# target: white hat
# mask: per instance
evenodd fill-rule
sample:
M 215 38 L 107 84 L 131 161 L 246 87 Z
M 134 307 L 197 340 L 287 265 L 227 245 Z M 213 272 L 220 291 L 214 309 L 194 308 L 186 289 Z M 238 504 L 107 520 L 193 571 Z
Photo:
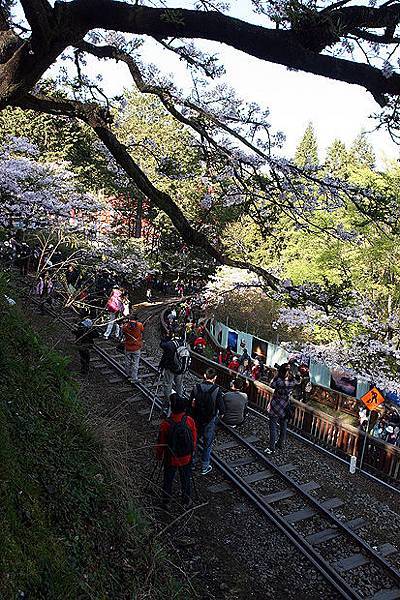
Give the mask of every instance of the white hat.
M 394 431 L 393 427 L 389 425 L 389 426 L 386 427 L 386 432 L 391 434 L 391 433 L 395 432 Z

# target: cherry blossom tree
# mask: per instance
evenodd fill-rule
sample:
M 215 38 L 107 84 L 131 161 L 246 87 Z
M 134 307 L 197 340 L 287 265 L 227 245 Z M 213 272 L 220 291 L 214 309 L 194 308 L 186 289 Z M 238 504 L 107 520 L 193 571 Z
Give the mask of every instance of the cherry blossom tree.
M 130 150 L 118 139 L 109 99 L 105 97 L 100 81 L 90 79 L 85 69 L 86 56 L 124 63 L 140 93 L 154 95 L 175 118 L 192 129 L 203 154 L 205 170 L 204 210 L 221 203 L 232 208 L 239 206 L 256 220 L 264 235 L 269 235 L 277 212 L 282 211 L 312 233 L 319 229 L 314 216 L 324 205 L 330 210 L 353 203 L 365 218 L 387 220 L 387 211 L 381 210 L 383 199 L 323 175 L 316 169 L 301 170 L 273 154 L 282 141 L 282 134 L 271 130 L 268 111 L 253 104 L 245 105 L 232 91 L 218 84 L 209 87 L 204 80 L 217 78 L 223 69 L 215 55 L 204 53 L 191 40 L 204 39 L 226 44 L 263 60 L 364 87 L 383 108 L 382 123 L 395 125 L 400 78 L 396 70 L 398 36 L 396 31 L 400 12 L 396 2 L 353 6 L 346 2 L 330 3 L 252 0 L 253 8 L 260 16 L 260 26 L 239 20 L 230 12 L 228 3 L 203 1 L 171 9 L 166 2 L 117 2 L 113 0 L 76 0 L 52 4 L 46 0 L 19 0 L 25 18 L 19 20 L 9 1 L 3 4 L 0 15 L 0 107 L 15 106 L 81 119 L 93 129 L 120 167 L 152 204 L 167 214 L 186 242 L 201 248 L 220 263 L 251 270 L 263 278 L 264 285 L 280 292 L 286 290 L 279 278 L 264 265 L 230 257 L 216 232 L 204 231 L 194 226 L 171 193 L 161 192 L 139 165 L 137 149 Z M 185 97 L 166 76 L 147 64 L 142 35 L 150 36 L 163 48 L 178 55 L 192 70 L 195 84 L 192 95 Z M 43 74 L 54 63 L 69 91 L 51 90 L 43 84 Z M 347 239 L 353 232 L 339 228 L 331 234 Z M 393 205 L 390 226 L 398 225 L 398 209 Z M 75 67 L 76 75 L 65 69 L 65 59 Z
M 0 224 L 4 227 L 13 227 L 18 226 L 25 229 L 61 228 L 78 231 L 87 226 L 90 220 L 103 206 L 91 195 L 83 193 L 76 184 L 74 174 L 67 164 L 40 162 L 38 149 L 25 138 L 10 137 L 0 149 Z

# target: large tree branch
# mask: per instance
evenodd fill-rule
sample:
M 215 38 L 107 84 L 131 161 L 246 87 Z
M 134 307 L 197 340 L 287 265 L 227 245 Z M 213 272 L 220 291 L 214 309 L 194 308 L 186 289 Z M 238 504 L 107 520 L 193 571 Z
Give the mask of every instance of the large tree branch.
M 154 84 L 149 84 L 145 82 L 139 67 L 131 55 L 124 51 L 110 45 L 96 46 L 85 41 L 76 45 L 78 49 L 91 54 L 99 58 L 108 58 L 124 62 L 127 66 L 134 82 L 141 93 L 146 94 L 156 95 L 171 115 L 180 122 L 190 127 L 206 140 L 213 146 L 223 152 L 230 157 L 232 153 L 226 148 L 222 148 L 202 124 L 196 119 L 185 116 L 176 108 L 176 104 L 188 108 L 199 116 L 203 117 L 228 134 L 233 137 L 253 152 L 257 154 L 264 159 L 268 158 L 266 154 L 244 137 L 228 126 L 215 116 L 190 100 L 186 100 L 176 97 L 170 90 Z
M 303 41 L 301 28 L 297 31 L 269 29 L 251 24 L 217 12 L 205 12 L 181 9 L 163 9 L 129 5 L 125 3 L 106 0 L 97 0 L 95 11 L 92 0 L 73 0 L 72 2 L 56 4 L 60 17 L 64 16 L 89 30 L 95 28 L 112 29 L 118 31 L 149 35 L 158 38 L 174 37 L 206 39 L 224 43 L 255 57 L 278 64 L 345 82 L 359 85 L 367 89 L 382 103 L 382 94 L 400 94 L 400 76 L 396 74 L 389 78 L 385 77 L 379 69 L 364 64 L 315 53 L 307 49 L 307 44 Z M 344 7 L 336 12 L 350 11 L 338 16 L 339 23 L 343 17 L 347 28 L 352 29 L 357 25 L 357 16 L 362 27 L 383 27 L 389 19 L 387 14 L 376 9 L 361 7 Z M 392 19 L 400 5 L 387 6 L 391 11 Z M 335 32 L 335 41 L 339 40 L 340 30 Z M 319 28 L 323 28 L 323 23 L 317 23 Z M 325 45 L 333 43 L 330 38 Z
M 194 228 L 189 222 L 182 211 L 168 194 L 157 189 L 132 158 L 125 147 L 116 137 L 109 128 L 107 114 L 97 105 L 93 103 L 85 103 L 64 99 L 56 99 L 47 97 L 28 95 L 15 103 L 19 107 L 55 115 L 60 115 L 79 118 L 90 126 L 108 149 L 116 161 L 137 186 L 145 195 L 151 203 L 167 214 L 182 237 L 189 245 L 199 247 L 206 251 L 208 255 L 215 259 L 218 263 L 252 271 L 264 279 L 267 285 L 274 290 L 278 291 L 283 290 L 280 280 L 261 267 L 230 259 L 212 244 L 203 233 Z
M 47 47 L 51 38 L 54 25 L 53 15 L 53 11 L 51 6 L 47 0 L 20 0 L 25 16 L 31 27 L 32 32 L 31 37 L 31 46 L 34 53 Z
M 129 4 L 112 0 L 73 0 L 69 2 L 57 2 L 52 10 L 52 30 L 46 44 L 37 44 L 33 54 L 29 43 L 15 54 L 9 62 L 0 82 L 0 108 L 29 92 L 64 49 L 79 42 L 90 30 L 96 28 L 148 35 L 158 38 L 174 37 L 206 39 L 224 43 L 255 57 L 281 65 L 345 82 L 359 85 L 370 91 L 380 104 L 384 104 L 383 94 L 400 95 L 400 76 L 394 73 L 389 79 L 378 69 L 368 65 L 321 54 L 308 49 L 311 42 L 304 27 L 296 30 L 274 30 L 254 25 L 220 13 L 180 9 L 153 8 Z M 388 14 L 394 19 L 398 4 L 393 4 L 385 10 L 362 7 L 344 7 L 333 12 L 340 25 L 342 17 L 347 27 L 353 30 L 356 26 L 366 27 L 383 26 L 390 20 Z M 333 34 L 326 34 L 328 28 L 317 19 L 316 27 L 310 29 L 312 38 L 318 35 L 318 43 L 327 45 L 338 40 L 341 33 L 333 22 Z M 323 18 L 329 22 L 334 17 L 330 15 Z M 46 0 L 34 0 L 41 6 Z M 29 0 L 24 0 L 25 4 L 29 4 Z

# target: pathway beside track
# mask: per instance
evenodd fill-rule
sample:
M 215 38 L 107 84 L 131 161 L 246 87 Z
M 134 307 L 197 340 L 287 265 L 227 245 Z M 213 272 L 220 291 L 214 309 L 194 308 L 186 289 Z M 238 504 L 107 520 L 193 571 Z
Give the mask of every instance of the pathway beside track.
M 355 531 L 364 525 L 362 519 L 356 519 L 347 524 L 341 522 L 332 511 L 344 503 L 338 498 L 330 498 L 320 501 L 313 494 L 320 486 L 313 480 L 299 486 L 289 473 L 297 467 L 290 464 L 278 467 L 256 448 L 257 437 L 245 438 L 229 428 L 224 428 L 223 436 L 219 437 L 213 461 L 224 474 L 258 509 L 267 519 L 280 529 L 313 565 L 342 598 L 373 598 L 377 600 L 389 600 L 400 597 L 400 573 L 385 558 L 397 551 L 390 543 L 374 550 Z M 154 389 L 158 378 L 156 357 L 143 357 L 140 369 L 141 383 L 135 386 L 137 393 L 134 398 L 146 398 L 149 403 L 148 407 L 139 412 L 145 417 L 150 413 L 150 404 L 154 399 Z M 97 359 L 92 362 L 104 371 L 105 365 L 115 372 L 114 377 L 109 379 L 111 383 L 120 384 L 124 382 L 125 374 L 122 355 L 108 342 L 103 341 L 96 345 Z M 256 488 L 258 484 L 273 481 L 275 487 L 266 495 Z M 139 313 L 140 319 L 150 318 L 157 313 L 155 308 L 148 313 L 144 312 Z M 72 315 L 61 315 L 60 319 L 69 327 Z M 253 472 L 244 476 L 240 469 L 250 466 Z M 311 520 L 314 525 L 312 534 L 304 524 Z M 339 551 L 348 548 L 346 557 Z M 287 508 L 287 501 L 291 502 L 292 510 Z M 370 574 L 365 578 L 365 566 Z M 228 455 L 234 451 L 235 457 Z

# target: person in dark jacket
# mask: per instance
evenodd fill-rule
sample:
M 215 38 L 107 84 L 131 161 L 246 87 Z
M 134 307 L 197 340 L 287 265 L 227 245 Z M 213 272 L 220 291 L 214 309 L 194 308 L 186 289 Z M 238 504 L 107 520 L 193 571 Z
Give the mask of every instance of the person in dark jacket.
M 171 417 L 162 421 L 160 426 L 158 440 L 156 447 L 156 459 L 164 461 L 164 472 L 162 496 L 162 506 L 166 511 L 171 498 L 173 482 L 177 471 L 179 472 L 182 494 L 182 504 L 188 506 L 191 504 L 191 490 L 192 460 L 197 441 L 197 435 L 195 423 L 193 419 L 185 414 L 185 400 L 176 394 L 171 394 Z M 181 423 L 183 418 L 191 434 L 192 442 L 192 451 L 182 456 L 174 456 L 168 444 L 170 439 L 171 429 L 175 423 Z
M 283 447 L 286 440 L 287 424 L 289 416 L 290 400 L 290 394 L 293 388 L 298 382 L 300 378 L 297 375 L 297 382 L 291 373 L 291 367 L 287 362 L 279 366 L 277 374 L 270 386 L 275 389 L 268 408 L 269 416 L 269 426 L 270 434 L 269 447 L 265 448 L 265 453 L 270 454 L 274 453 L 275 449 Z M 278 421 L 280 427 L 279 438 L 277 444 L 276 442 Z
M 247 413 L 248 399 L 247 394 L 243 392 L 243 380 L 237 377 L 231 384 L 231 391 L 225 393 L 223 397 L 224 407 L 224 412 L 223 419 L 221 418 L 222 423 L 234 427 L 243 424 Z
M 93 347 L 94 339 L 99 336 L 98 330 L 94 329 L 92 319 L 87 318 L 79 323 L 75 331 L 76 341 L 80 358 L 81 368 L 81 374 L 86 376 L 89 372 L 90 362 L 90 352 Z
M 249 362 L 250 360 L 250 356 L 248 352 L 246 346 L 243 350 L 243 352 L 239 359 L 240 365 L 243 365 L 244 361 L 248 360 Z
M 215 429 L 218 416 L 223 419 L 224 411 L 224 404 L 221 389 L 216 385 L 217 373 L 213 368 L 208 368 L 205 373 L 203 382 L 195 385 L 190 395 L 191 409 L 196 425 L 199 440 L 201 439 L 203 443 L 202 458 L 202 475 L 208 474 L 212 469 L 210 463 L 212 446 L 215 435 Z
M 179 396 L 183 396 L 183 383 L 184 373 L 178 373 L 175 363 L 174 358 L 177 349 L 184 343 L 178 332 L 173 333 L 171 338 L 168 337 L 161 341 L 160 346 L 163 351 L 163 354 L 159 366 L 160 371 L 163 375 L 163 386 L 164 396 L 162 410 L 164 411 L 168 408 L 170 395 L 171 394 L 173 386 L 175 391 Z

